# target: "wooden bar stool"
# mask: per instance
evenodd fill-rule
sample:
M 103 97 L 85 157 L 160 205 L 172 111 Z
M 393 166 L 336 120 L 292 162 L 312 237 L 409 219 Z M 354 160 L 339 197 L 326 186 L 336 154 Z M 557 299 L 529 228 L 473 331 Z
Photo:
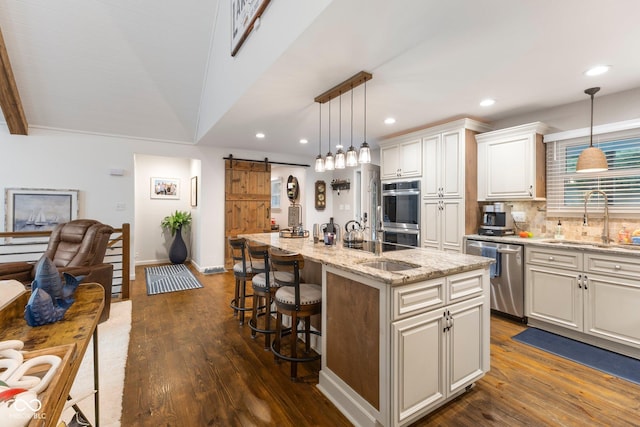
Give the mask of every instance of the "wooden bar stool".
M 234 298 L 230 301 L 230 306 L 233 310 L 234 316 L 238 315 L 240 325 L 244 325 L 244 313 L 251 310 L 250 306 L 246 308 L 245 301 L 247 297 L 253 297 L 253 295 L 246 295 L 246 284 L 247 280 L 251 280 L 254 275 L 254 268 L 260 271 L 264 271 L 264 265 L 257 263 L 253 267 L 251 261 L 247 256 L 246 249 L 247 244 L 245 238 L 229 238 L 233 263 L 234 263 L 233 270 L 235 278 L 235 285 Z
M 252 266 L 255 274 L 252 279 L 253 299 L 252 317 L 248 323 L 252 331 L 251 336 L 255 339 L 257 333 L 263 333 L 265 338 L 264 345 L 265 350 L 271 350 L 271 334 L 276 333 L 275 326 L 272 329 L 272 314 L 275 314 L 271 310 L 272 303 L 279 285 L 275 282 L 274 275 L 278 274 L 281 279 L 291 281 L 293 280 L 293 274 L 289 272 L 277 272 L 270 271 L 269 258 L 269 246 L 265 245 L 254 245 L 248 244 L 248 251 Z M 264 317 L 263 328 L 258 327 L 259 317 Z M 257 265 L 263 265 L 264 267 L 260 273 L 255 267 Z
M 304 266 L 304 257 L 299 254 L 283 253 L 270 249 L 269 254 L 272 268 L 275 272 L 274 281 L 279 287 L 275 294 L 276 314 L 276 335 L 271 347 L 276 360 L 281 359 L 291 362 L 291 372 L 290 376 L 292 381 L 297 380 L 297 363 L 314 361 L 320 359 L 320 354 L 312 355 L 310 347 L 310 334 L 320 335 L 319 331 L 310 331 L 310 320 L 312 315 L 320 314 L 322 306 L 322 291 L 320 285 L 314 284 L 300 283 L 300 271 Z M 305 355 L 298 356 L 297 342 L 298 334 L 298 320 L 304 322 L 305 347 L 304 351 Z M 284 354 L 281 350 L 282 336 L 291 335 L 289 354 Z M 285 331 L 282 327 L 282 315 L 291 315 L 291 331 Z M 279 272 L 289 272 L 293 274 L 292 280 L 287 280 L 282 276 L 278 275 Z

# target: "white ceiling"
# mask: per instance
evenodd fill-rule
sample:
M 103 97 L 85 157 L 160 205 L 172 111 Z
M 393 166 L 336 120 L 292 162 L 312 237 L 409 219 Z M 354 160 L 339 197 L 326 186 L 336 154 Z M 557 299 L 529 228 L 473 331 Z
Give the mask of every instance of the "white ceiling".
M 318 152 L 318 106 L 312 99 L 360 70 L 371 72 L 374 78 L 367 84 L 367 140 L 374 146 L 385 135 L 454 117 L 468 116 L 490 121 L 587 99 L 583 91 L 590 86 L 602 86 L 600 96 L 640 87 L 639 24 L 640 0 L 399 0 L 333 0 L 314 22 L 197 143 L 210 145 L 315 156 Z M 0 0 L 0 22 L 29 125 L 165 140 L 194 142 L 207 67 L 211 40 L 217 10 L 216 1 L 192 0 L 175 1 L 167 0 Z M 362 86 L 354 89 L 354 145 L 360 145 L 363 131 Z M 350 138 L 350 94 L 342 96 L 342 140 L 348 147 Z M 582 72 L 594 64 L 611 64 L 611 72 L 599 77 L 585 77 Z M 337 140 L 339 99 L 332 101 L 332 139 Z M 327 152 L 328 106 L 323 111 L 323 152 Z M 477 104 L 485 97 L 496 98 L 496 105 L 484 109 Z M 385 117 L 394 116 L 398 122 L 390 127 L 382 123 Z M 268 135 L 262 142 L 253 137 L 258 130 Z M 268 8 L 260 25 L 269 25 Z M 297 142 L 304 137 L 311 141 L 305 146 Z

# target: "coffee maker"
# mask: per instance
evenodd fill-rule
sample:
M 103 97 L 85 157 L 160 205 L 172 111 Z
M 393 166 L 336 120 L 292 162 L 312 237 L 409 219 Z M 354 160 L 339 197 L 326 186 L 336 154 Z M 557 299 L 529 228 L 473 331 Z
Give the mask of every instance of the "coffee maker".
M 513 235 L 514 231 L 513 220 L 510 207 L 501 202 L 497 202 L 490 205 L 484 205 L 482 208 L 482 223 L 477 234 L 484 235 L 491 235 L 496 236 Z

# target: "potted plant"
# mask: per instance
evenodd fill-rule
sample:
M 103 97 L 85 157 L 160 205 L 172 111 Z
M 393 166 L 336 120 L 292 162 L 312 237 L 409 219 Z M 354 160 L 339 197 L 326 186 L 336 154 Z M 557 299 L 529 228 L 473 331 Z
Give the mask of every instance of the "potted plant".
M 175 264 L 183 264 L 187 257 L 187 250 L 186 245 L 182 237 L 181 232 L 183 227 L 189 227 L 192 220 L 191 213 L 184 211 L 180 211 L 176 210 L 173 214 L 166 216 L 161 222 L 161 226 L 163 230 L 169 230 L 172 236 L 176 236 L 170 247 L 169 254 L 170 261 Z

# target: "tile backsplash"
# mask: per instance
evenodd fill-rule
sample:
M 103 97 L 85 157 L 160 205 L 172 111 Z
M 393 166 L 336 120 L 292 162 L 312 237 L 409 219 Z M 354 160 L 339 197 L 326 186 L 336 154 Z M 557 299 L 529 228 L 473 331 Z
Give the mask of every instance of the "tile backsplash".
M 546 209 L 546 202 L 534 201 L 514 201 L 512 202 L 505 202 L 512 207 L 512 211 L 518 211 L 525 212 L 526 218 L 526 222 L 516 223 L 516 233 L 522 230 L 531 231 L 535 236 L 553 238 L 558 220 L 561 220 L 564 238 L 568 240 L 585 240 L 597 242 L 601 242 L 601 237 L 603 225 L 603 218 L 601 213 L 597 212 L 589 212 L 588 226 L 583 226 L 583 221 L 582 216 L 578 217 L 547 216 Z M 630 233 L 637 229 L 640 229 L 640 218 L 625 218 L 609 217 L 609 235 L 612 240 L 617 241 L 618 237 L 618 233 L 624 226 Z

